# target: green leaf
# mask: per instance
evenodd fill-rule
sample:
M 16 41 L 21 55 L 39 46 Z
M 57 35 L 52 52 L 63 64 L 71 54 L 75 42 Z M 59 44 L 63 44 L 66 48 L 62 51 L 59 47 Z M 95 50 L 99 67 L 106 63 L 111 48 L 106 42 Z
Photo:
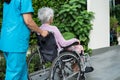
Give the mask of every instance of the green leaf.
M 73 33 L 69 32 L 64 32 L 63 35 L 63 37 L 67 40 L 74 38 L 75 36 Z

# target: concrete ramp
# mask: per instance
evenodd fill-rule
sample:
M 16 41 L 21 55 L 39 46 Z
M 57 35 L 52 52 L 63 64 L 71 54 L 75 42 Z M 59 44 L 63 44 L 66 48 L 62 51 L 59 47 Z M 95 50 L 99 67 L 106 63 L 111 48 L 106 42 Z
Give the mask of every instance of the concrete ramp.
M 93 65 L 95 70 L 93 72 L 89 73 L 86 74 L 85 77 L 86 75 L 86 80 L 120 80 L 120 46 L 111 46 L 113 47 L 109 47 L 100 49 L 93 50 L 93 54 L 91 58 L 92 65 Z

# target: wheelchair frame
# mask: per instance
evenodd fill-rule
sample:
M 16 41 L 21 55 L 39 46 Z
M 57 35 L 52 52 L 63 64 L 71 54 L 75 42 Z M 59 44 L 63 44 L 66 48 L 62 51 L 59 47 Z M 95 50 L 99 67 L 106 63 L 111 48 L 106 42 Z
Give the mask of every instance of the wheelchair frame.
M 71 80 L 69 79 L 73 80 L 74 79 L 71 78 L 75 76 L 74 80 L 81 80 L 85 80 L 83 68 L 82 70 L 82 67 L 85 67 L 81 61 L 81 59 L 83 56 L 78 55 L 76 52 L 72 51 L 61 51 L 59 55 L 56 57 L 54 61 L 53 61 L 51 66 L 47 68 L 45 65 L 45 64 L 42 59 L 42 57 L 39 50 L 39 46 L 36 46 L 36 50 L 32 51 L 32 52 L 27 62 L 28 64 L 28 79 L 30 80 Z M 61 61 L 62 59 L 63 63 L 59 63 L 59 66 L 63 65 L 64 62 L 69 63 L 69 65 L 65 65 L 60 68 L 61 73 L 62 75 L 56 77 L 62 77 L 59 79 L 58 78 L 56 79 L 52 78 L 56 75 L 53 75 L 56 73 L 54 73 L 57 65 L 59 61 Z M 71 66 L 72 62 L 70 65 L 70 61 L 73 62 L 71 61 L 76 61 L 76 62 L 79 67 L 79 71 L 77 72 L 72 72 L 73 70 L 72 71 Z M 67 69 L 63 70 L 63 68 L 67 68 L 73 73 L 70 75 L 68 75 L 70 73 L 66 73 L 65 70 Z M 33 67 L 33 65 L 35 65 L 34 67 L 37 67 L 35 68 L 34 69 L 32 73 L 31 74 L 30 67 L 30 66 Z M 32 60 L 37 59 L 34 61 Z M 64 75 L 65 73 L 66 75 Z M 67 77 L 65 76 L 67 75 Z M 66 58 L 68 59 L 65 59 Z

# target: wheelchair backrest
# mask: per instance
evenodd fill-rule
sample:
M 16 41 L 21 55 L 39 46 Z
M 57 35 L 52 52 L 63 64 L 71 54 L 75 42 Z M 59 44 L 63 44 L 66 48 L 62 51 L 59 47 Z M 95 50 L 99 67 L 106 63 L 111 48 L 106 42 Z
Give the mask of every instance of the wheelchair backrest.
M 44 61 L 45 62 L 49 61 L 52 62 L 57 56 L 58 50 L 57 52 L 57 47 L 56 43 L 55 38 L 52 32 L 48 32 L 50 33 L 45 37 L 40 36 L 42 35 L 37 35 L 38 41 L 38 45 L 40 46 L 39 50 L 42 57 Z

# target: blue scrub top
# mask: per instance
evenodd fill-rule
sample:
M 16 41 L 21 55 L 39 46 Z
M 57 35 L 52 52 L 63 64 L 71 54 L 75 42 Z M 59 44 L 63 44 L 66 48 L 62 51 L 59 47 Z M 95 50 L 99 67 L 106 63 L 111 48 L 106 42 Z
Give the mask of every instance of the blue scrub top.
M 28 48 L 29 43 L 30 31 L 27 26 L 24 22 L 23 17 L 22 15 L 26 13 L 33 12 L 32 1 L 30 0 L 11 0 L 11 2 L 9 4 L 5 3 L 4 2 L 3 9 L 3 19 L 1 32 L 0 37 L 0 50 L 4 51 L 5 52 L 26 52 Z

